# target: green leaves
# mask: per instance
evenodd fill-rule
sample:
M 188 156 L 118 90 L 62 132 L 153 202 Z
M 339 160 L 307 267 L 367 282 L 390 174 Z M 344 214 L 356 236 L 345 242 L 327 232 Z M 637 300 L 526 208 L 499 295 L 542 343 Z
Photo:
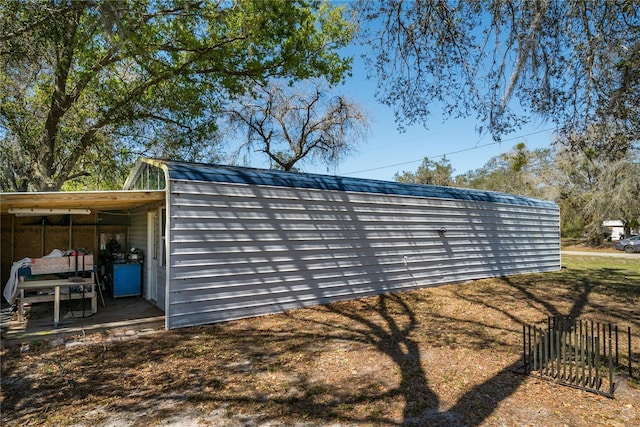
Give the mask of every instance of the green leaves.
M 626 131 L 638 137 L 640 129 L 634 117 L 639 117 L 638 74 L 625 64 L 638 64 L 638 41 L 640 37 L 640 18 L 637 1 L 627 0 L 617 2 L 561 1 L 520 1 L 506 0 L 478 1 L 390 0 L 379 2 L 361 0 L 359 10 L 365 31 L 364 43 L 370 52 L 367 56 L 369 68 L 378 80 L 378 99 L 394 107 L 399 125 L 427 124 L 433 112 L 441 109 L 449 116 L 475 116 L 497 138 L 516 129 L 535 115 L 551 120 L 560 128 L 572 132 L 584 132 L 593 121 L 616 121 L 627 126 Z
M 454 179 L 452 175 L 454 171 L 449 161 L 444 157 L 439 161 L 433 161 L 425 157 L 422 163 L 418 168 L 416 172 L 411 172 L 405 171 L 401 174 L 397 173 L 394 175 L 394 179 L 399 182 L 407 183 L 431 185 L 450 186 L 454 185 Z
M 154 1 L 42 3 L 0 0 L 0 148 L 14 147 L 23 159 L 21 166 L 31 170 L 26 188 L 37 190 L 57 190 L 71 177 L 94 172 L 107 173 L 109 165 L 120 162 L 115 154 L 125 147 L 130 155 L 147 155 L 207 161 L 219 155 L 215 142 L 219 107 L 229 99 L 244 94 L 258 81 L 265 82 L 273 77 L 295 80 L 322 76 L 335 83 L 349 72 L 351 60 L 339 56 L 338 51 L 352 39 L 353 27 L 345 18 L 342 8 L 315 1 L 238 0 L 233 2 L 201 1 Z M 9 178 L 1 183 L 4 191 L 26 187 Z M 18 164 L 3 164 L 3 174 Z M 108 181 L 96 176 L 96 183 Z

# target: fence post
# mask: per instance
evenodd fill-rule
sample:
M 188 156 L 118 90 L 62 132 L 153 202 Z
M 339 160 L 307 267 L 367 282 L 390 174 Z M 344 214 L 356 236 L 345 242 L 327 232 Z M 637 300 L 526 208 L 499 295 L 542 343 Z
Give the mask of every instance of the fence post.
M 567 362 L 566 347 L 566 339 L 567 335 L 566 330 L 566 324 L 563 318 L 562 325 L 562 331 L 561 335 L 562 347 L 562 370 L 561 379 L 564 380 L 566 379 L 566 366 Z
M 538 369 L 538 333 L 536 332 L 536 328 L 534 325 L 533 330 L 533 365 L 531 369 L 533 371 L 537 371 Z
M 591 337 L 591 357 L 592 355 L 592 358 L 595 353 L 595 343 L 594 336 L 595 338 L 594 327 L 594 322 L 592 321 L 590 321 Z
M 551 357 L 550 361 L 551 371 L 551 377 L 555 378 L 557 374 L 557 367 L 556 362 L 557 356 L 556 339 L 555 329 L 549 332 L 550 348 Z
M 532 371 L 531 360 L 532 353 L 531 330 L 531 326 L 527 324 L 528 344 L 528 362 L 529 372 Z
M 610 393 L 612 396 L 614 391 L 613 374 L 613 358 L 611 352 L 612 354 L 612 340 L 610 335 L 609 337 L 609 373 L 610 389 Z
M 526 350 L 527 346 L 526 333 L 526 324 L 523 323 L 523 327 L 522 325 L 523 331 L 522 335 L 523 339 L 523 368 L 526 375 L 528 373 L 527 368 L 527 354 Z
M 618 338 L 618 327 L 616 324 L 614 328 L 615 334 L 615 358 L 616 358 L 615 362 L 616 366 L 619 366 L 619 358 L 618 351 L 619 353 Z
M 595 382 L 595 388 L 600 388 L 599 379 L 600 355 L 599 338 L 600 337 L 595 337 L 595 341 L 596 351 L 595 357 L 596 361 L 595 360 L 596 365 Z
M 592 378 L 592 354 L 591 349 L 593 344 L 592 339 L 593 338 L 589 336 L 589 328 L 585 328 L 586 330 L 585 340 L 586 342 L 586 351 L 587 355 L 586 359 L 588 366 L 588 376 L 586 382 L 587 385 L 591 384 Z
M 628 342 L 628 357 L 629 375 L 630 379 L 633 375 L 632 370 L 632 359 L 631 338 L 631 329 L 629 326 L 627 330 Z
M 570 365 L 570 382 L 573 383 L 575 382 L 575 378 L 577 378 L 577 364 L 578 360 L 577 355 L 578 355 L 577 350 L 577 332 L 575 328 L 574 326 L 574 328 L 571 335 L 572 335 L 572 339 L 573 343 L 571 350 L 571 359 L 576 362 Z M 573 370 L 575 364 L 575 367 L 576 371 L 575 376 Z
M 580 326 L 579 330 L 580 340 L 580 380 L 579 384 L 582 385 L 584 384 L 585 374 L 585 343 L 583 327 L 583 322 L 584 321 L 580 320 Z
M 554 333 L 555 333 L 556 349 L 556 377 L 559 378 L 561 377 L 561 357 L 560 336 L 560 330 L 556 329 Z
M 603 338 L 602 342 L 603 344 L 603 357 L 607 357 L 606 345 L 607 341 L 606 330 L 606 325 L 604 324 L 602 324 L 602 328 Z

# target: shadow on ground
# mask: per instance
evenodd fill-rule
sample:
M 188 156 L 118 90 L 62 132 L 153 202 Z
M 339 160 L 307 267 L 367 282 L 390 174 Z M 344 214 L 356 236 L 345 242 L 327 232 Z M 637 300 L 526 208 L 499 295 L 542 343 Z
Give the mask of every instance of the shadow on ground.
M 522 323 L 533 323 L 554 315 L 578 317 L 587 313 L 604 318 L 624 320 L 637 328 L 640 324 L 636 310 L 639 288 L 628 286 L 629 272 L 602 268 L 582 273 L 567 271 L 546 275 L 519 276 L 374 297 L 204 327 L 164 332 L 130 342 L 54 351 L 44 348 L 20 355 L 19 349 L 6 350 L 2 360 L 3 421 L 8 425 L 45 422 L 98 424 L 111 420 L 115 413 L 127 425 L 148 425 L 194 408 L 208 416 L 222 409 L 230 426 L 306 422 L 310 425 L 336 423 L 343 425 L 369 424 L 391 426 L 479 426 L 487 420 L 506 399 L 513 395 L 527 378 L 513 372 L 519 364 L 518 339 Z M 465 387 L 455 382 L 464 380 L 464 373 L 453 371 L 448 383 L 443 371 L 455 362 L 438 359 L 439 355 L 467 354 L 476 358 L 503 354 L 493 373 Z M 462 390 L 447 401 L 445 385 Z M 463 366 L 473 375 L 474 366 Z M 42 402 L 59 402 L 55 405 L 42 405 Z

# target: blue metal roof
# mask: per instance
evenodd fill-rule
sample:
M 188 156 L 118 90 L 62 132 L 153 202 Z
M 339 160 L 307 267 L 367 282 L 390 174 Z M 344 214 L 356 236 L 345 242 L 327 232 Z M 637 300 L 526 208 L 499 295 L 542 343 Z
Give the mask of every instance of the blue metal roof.
M 532 206 L 557 209 L 557 205 L 553 202 L 521 196 L 488 191 L 451 187 L 399 183 L 395 182 L 305 173 L 299 173 L 231 166 L 158 160 L 168 168 L 169 178 L 173 180 L 216 182 L 315 189 L 422 197 L 477 201 Z

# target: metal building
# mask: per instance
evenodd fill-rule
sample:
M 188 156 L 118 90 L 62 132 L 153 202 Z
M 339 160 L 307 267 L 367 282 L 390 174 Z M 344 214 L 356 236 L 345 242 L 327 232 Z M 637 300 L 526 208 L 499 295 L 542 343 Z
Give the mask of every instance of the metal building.
M 347 299 L 482 278 L 560 270 L 559 207 L 552 202 L 500 193 L 454 188 L 404 184 L 360 179 L 202 164 L 140 159 L 124 186 L 126 190 L 166 190 L 165 207 L 136 213 L 131 218 L 131 234 L 135 244 L 150 254 L 145 277 L 145 296 L 165 310 L 167 328 L 204 324 L 270 313 Z

